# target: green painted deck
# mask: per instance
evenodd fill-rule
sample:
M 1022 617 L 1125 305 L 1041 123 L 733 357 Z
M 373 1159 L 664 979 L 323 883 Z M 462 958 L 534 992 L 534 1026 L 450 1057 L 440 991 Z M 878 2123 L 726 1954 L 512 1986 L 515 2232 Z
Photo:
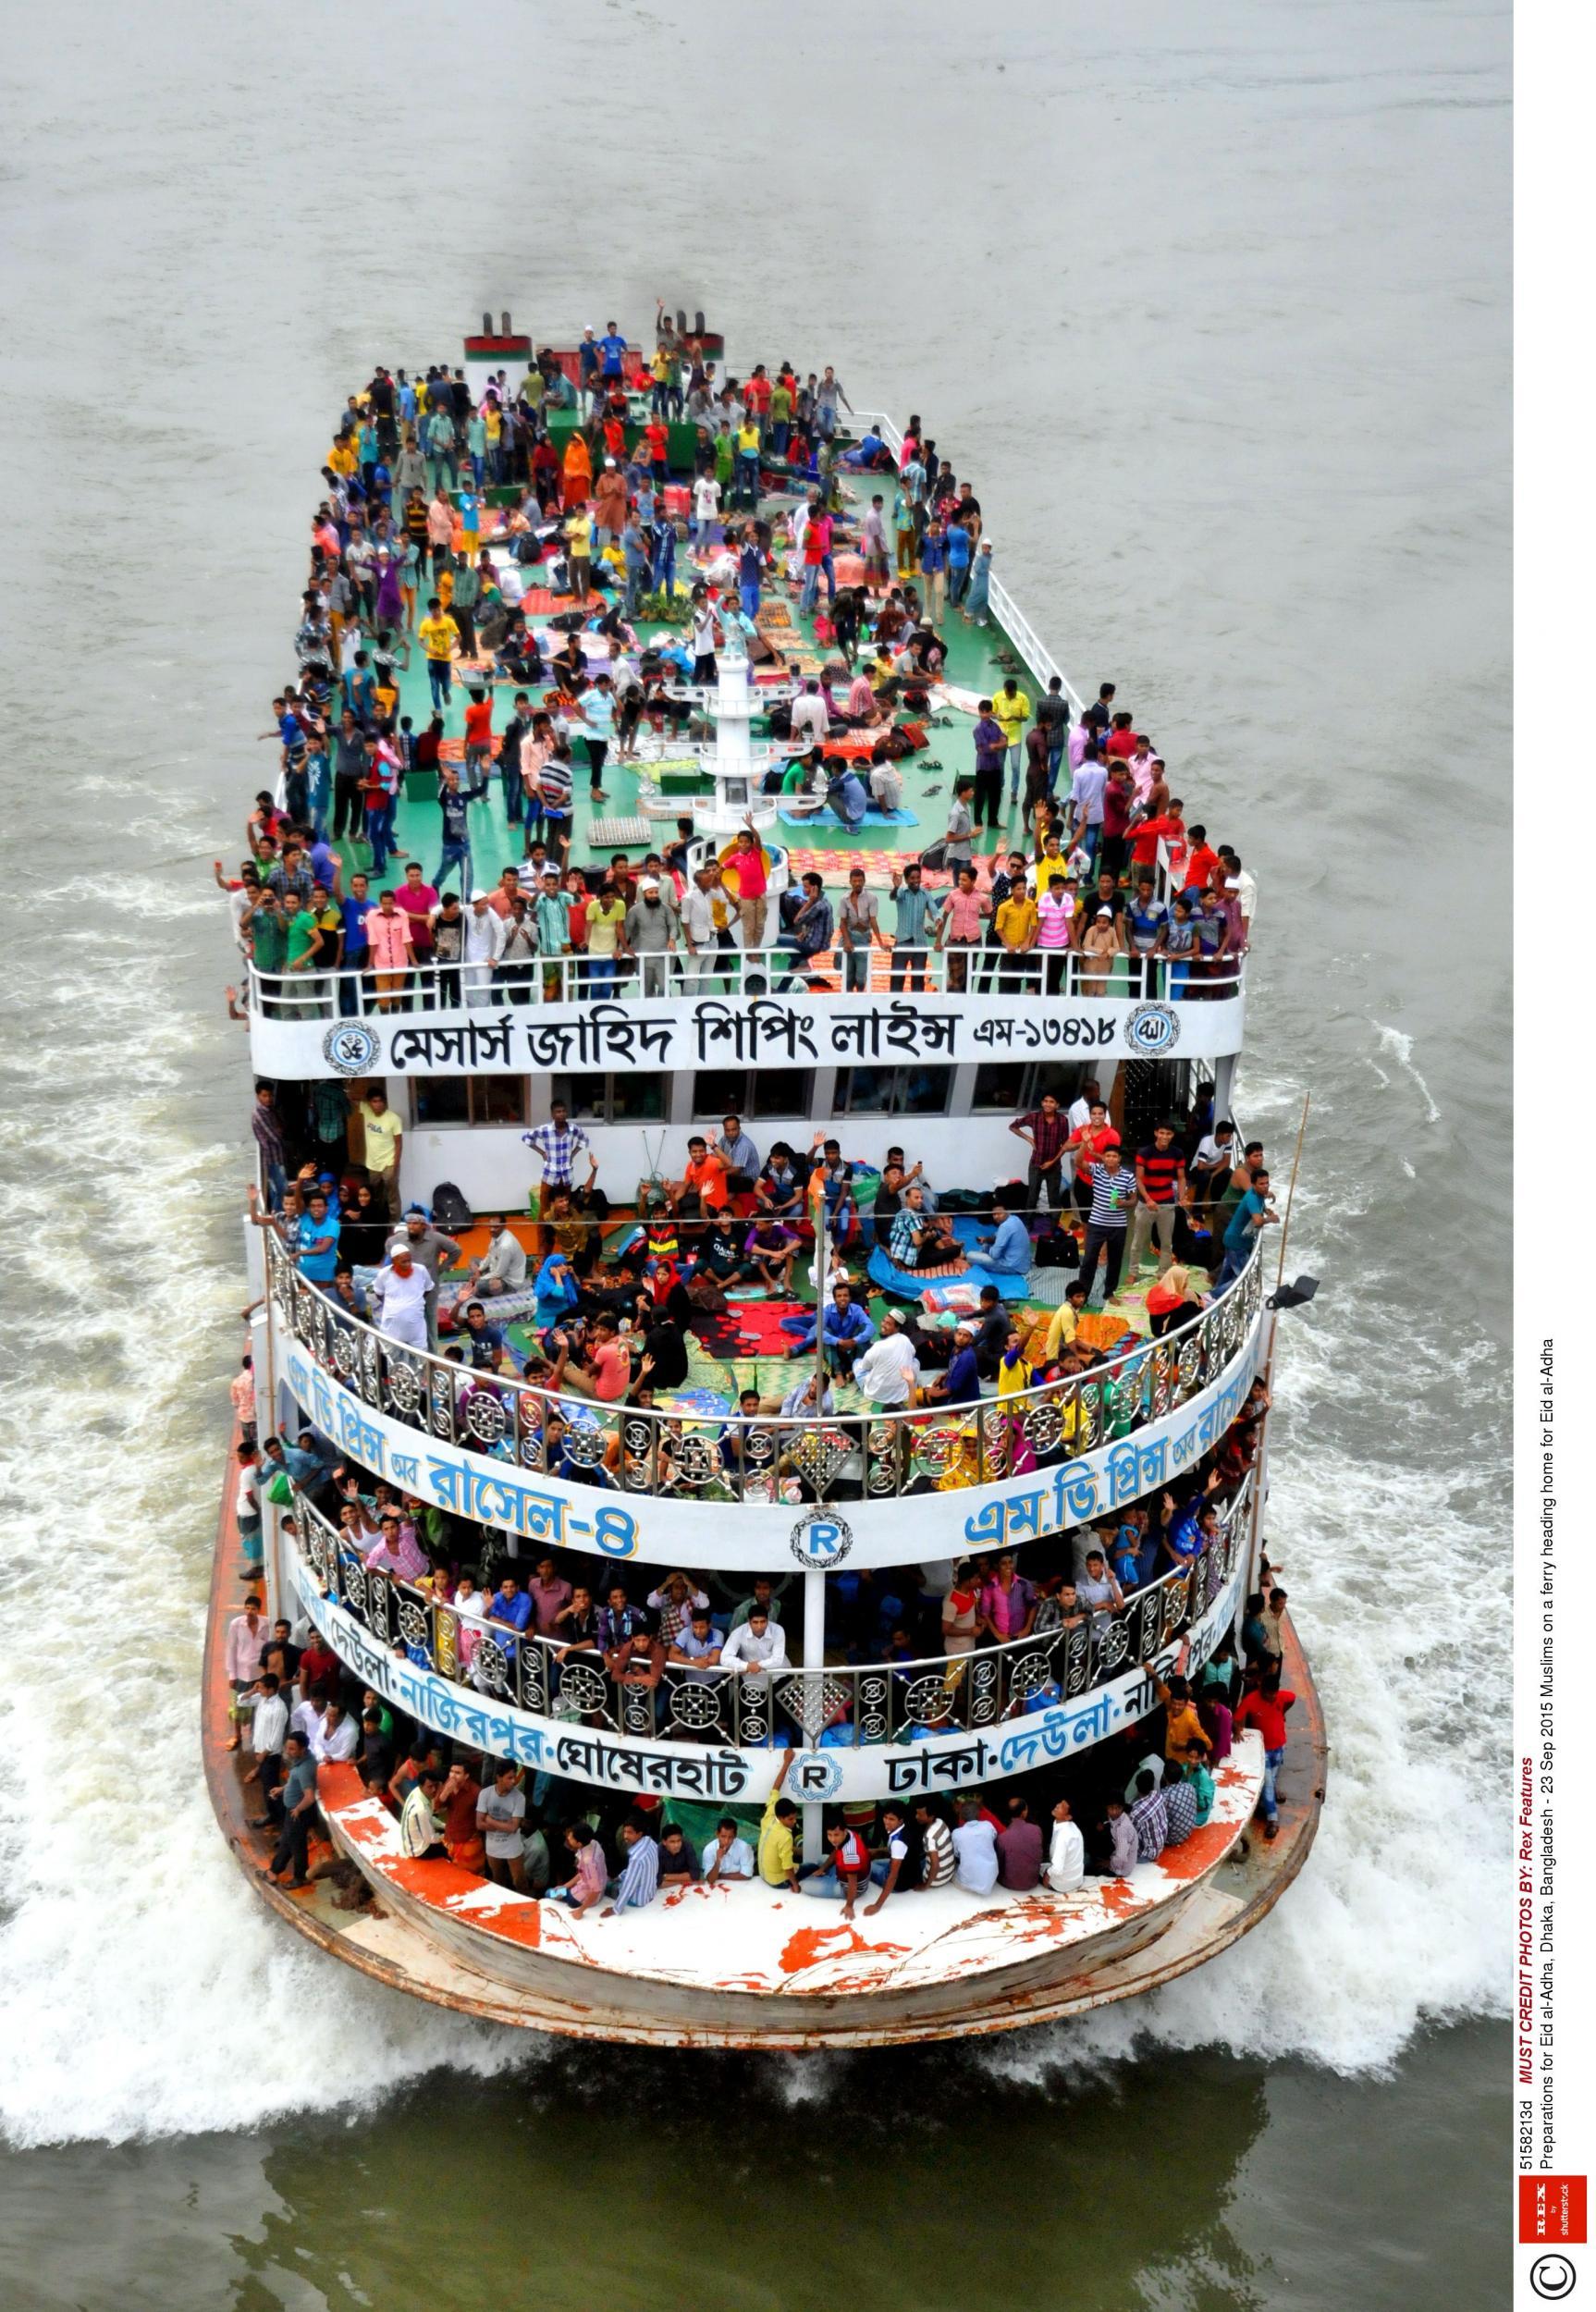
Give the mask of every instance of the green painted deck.
M 915 812 L 917 825 L 864 829 L 850 837 L 827 811 L 801 830 L 778 823 L 765 833 L 767 842 L 816 855 L 833 895 L 845 887 L 848 864 L 857 858 L 877 877 L 894 859 L 915 855 L 943 834 L 954 775 L 973 769 L 972 717 L 951 710 L 929 729 L 929 749 L 901 762 L 904 809 Z M 1018 659 L 1016 647 L 997 622 L 976 626 L 949 610 L 939 633 L 946 649 L 945 680 L 954 687 L 988 695 L 1013 672 L 1034 705 L 1044 685 Z M 488 794 L 470 806 L 473 867 L 476 882 L 490 887 L 503 868 L 522 860 L 522 830 L 506 825 L 501 787 L 496 773 Z M 590 840 L 595 813 L 583 775 L 584 749 L 573 739 L 577 775 L 571 861 L 578 866 L 624 846 L 634 858 L 675 837 L 674 818 L 656 819 L 648 842 L 625 846 Z M 438 809 L 431 799 L 405 798 L 397 814 L 398 840 L 403 855 L 393 875 L 401 878 L 406 858 L 419 858 L 429 882 L 438 863 L 441 838 Z M 777 579 L 764 588 L 764 600 L 782 603 L 792 615 L 792 630 L 770 636 L 780 650 L 835 657 L 815 641 L 812 621 L 799 612 L 796 589 Z M 637 817 L 639 784 L 635 769 L 616 763 L 613 747 L 603 775 L 608 800 L 595 814 L 605 820 Z M 412 665 L 399 678 L 400 713 L 410 715 L 418 732 L 430 723 L 432 709 L 424 656 L 411 635 Z M 890 476 L 845 477 L 843 497 L 861 510 L 877 486 L 890 497 Z M 974 847 L 988 852 L 1025 835 L 1021 810 L 1013 809 L 1004 832 L 978 830 Z M 444 735 L 461 738 L 468 690 L 457 672 Z M 509 720 L 515 684 L 494 684 L 496 731 Z M 369 865 L 368 845 L 344 841 L 337 845 L 348 869 Z M 678 582 L 692 582 L 692 560 L 684 546 L 678 550 Z M 641 623 L 636 630 L 645 643 L 668 635 L 671 630 Z M 786 500 L 766 498 L 761 510 L 780 510 Z M 681 799 L 681 814 L 690 814 L 693 797 Z

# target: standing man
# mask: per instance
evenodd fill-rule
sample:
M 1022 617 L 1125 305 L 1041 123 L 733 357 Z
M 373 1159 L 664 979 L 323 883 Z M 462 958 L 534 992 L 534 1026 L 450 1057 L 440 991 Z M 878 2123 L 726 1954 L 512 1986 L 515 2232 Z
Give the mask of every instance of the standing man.
M 993 699 L 984 698 L 979 703 L 979 715 L 974 733 L 976 769 L 974 821 L 978 828 L 983 822 L 996 830 L 1001 811 L 1003 766 L 1009 744 L 1004 728 L 996 716 Z
M 589 1138 L 580 1126 L 570 1124 L 567 1103 L 557 1100 L 551 1103 L 549 1123 L 523 1135 L 523 1140 L 538 1157 L 541 1164 L 540 1202 L 556 1190 L 575 1190 L 574 1170 L 579 1161 L 585 1155 L 587 1167 L 586 1192 L 594 1188 L 598 1166 Z
M 1011 1122 L 1010 1132 L 1029 1143 L 1031 1151 L 1027 1178 L 1027 1200 L 1032 1217 L 1039 1211 L 1044 1192 L 1050 1208 L 1057 1214 L 1066 1202 L 1062 1182 L 1063 1157 L 1069 1136 L 1067 1121 L 1054 1094 L 1044 1093 L 1037 1108 Z
M 1118 1145 L 1105 1148 L 1100 1160 L 1091 1165 L 1092 1198 L 1077 1281 L 1087 1286 L 1088 1307 L 1100 1256 L 1106 1261 L 1104 1305 L 1118 1300 L 1127 1227 L 1138 1197 L 1135 1179 L 1123 1167 Z
M 920 992 L 927 990 L 928 937 L 927 932 L 932 895 L 923 889 L 923 871 L 919 862 L 910 862 L 901 875 L 893 868 L 890 889 L 896 913 L 890 979 L 890 991 L 899 992 L 909 987 Z
M 1024 765 L 1024 729 L 1031 714 L 1031 702 L 1027 695 L 1020 690 L 1014 678 L 1011 675 L 1004 682 L 991 705 L 992 714 L 1001 728 L 1005 744 L 1009 773 L 1009 801 L 1011 809 L 1018 803 Z
M 351 1090 L 347 1094 L 350 1106 L 361 1117 L 364 1138 L 365 1162 L 374 1206 L 381 1217 L 397 1218 L 400 1211 L 399 1187 L 403 1137 L 402 1120 L 389 1107 L 384 1089 L 374 1088 L 362 1097 Z
M 1158 1271 L 1160 1278 L 1172 1263 L 1176 1211 L 1189 1201 L 1184 1153 L 1176 1142 L 1173 1126 L 1164 1124 L 1155 1127 L 1151 1143 L 1136 1152 L 1136 1175 L 1139 1197 L 1129 1247 L 1129 1270 L 1133 1285 L 1143 1263 L 1150 1238 L 1156 1234 L 1159 1248 Z

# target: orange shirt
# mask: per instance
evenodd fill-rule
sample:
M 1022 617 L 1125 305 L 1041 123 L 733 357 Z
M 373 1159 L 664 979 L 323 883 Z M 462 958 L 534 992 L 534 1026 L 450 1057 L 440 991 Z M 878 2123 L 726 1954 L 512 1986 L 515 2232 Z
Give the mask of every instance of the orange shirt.
M 490 698 L 478 704 L 474 702 L 467 706 L 464 720 L 464 740 L 467 746 L 489 747 L 491 744 L 493 706 Z
M 706 1212 L 723 1208 L 728 1200 L 727 1174 L 721 1165 L 707 1153 L 700 1164 L 690 1160 L 685 1167 L 684 1185 L 688 1189 L 697 1189 L 702 1208 Z

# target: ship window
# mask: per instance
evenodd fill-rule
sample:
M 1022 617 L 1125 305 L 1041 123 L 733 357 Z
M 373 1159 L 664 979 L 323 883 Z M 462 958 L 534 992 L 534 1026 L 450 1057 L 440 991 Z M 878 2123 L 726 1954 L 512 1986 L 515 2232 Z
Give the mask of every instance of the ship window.
M 972 1105 L 973 1113 L 1019 1114 L 1034 1108 L 1044 1093 L 1052 1093 L 1067 1105 L 1076 1098 L 1088 1072 L 1086 1064 L 1051 1062 L 1026 1063 L 1008 1061 L 984 1064 L 977 1069 Z
M 1015 1061 L 983 1064 L 977 1068 L 971 1111 L 984 1113 L 1013 1113 L 1022 1110 L 1028 1063 Z
M 951 1071 L 947 1068 L 906 1066 L 899 1068 L 858 1067 L 838 1070 L 835 1106 L 838 1114 L 927 1116 L 947 1113 Z
M 701 1070 L 694 1076 L 693 1114 L 695 1120 L 718 1123 L 728 1113 L 743 1119 L 807 1118 L 812 1113 L 814 1073 L 806 1069 Z
M 572 1122 L 623 1123 L 659 1121 L 665 1115 L 666 1080 L 661 1075 L 591 1075 L 555 1076 L 549 1082 L 550 1102 L 564 1101 Z
M 468 1077 L 415 1078 L 411 1084 L 411 1113 L 414 1124 L 433 1127 L 472 1125 L 521 1125 L 526 1122 L 526 1079 L 513 1075 Z

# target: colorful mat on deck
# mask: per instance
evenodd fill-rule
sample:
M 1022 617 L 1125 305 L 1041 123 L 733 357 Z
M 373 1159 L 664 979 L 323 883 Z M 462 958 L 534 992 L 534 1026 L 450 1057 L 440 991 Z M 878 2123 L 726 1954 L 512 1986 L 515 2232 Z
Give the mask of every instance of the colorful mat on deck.
M 783 827 L 802 830 L 819 825 L 846 831 L 840 818 L 829 813 L 829 806 L 825 806 L 821 812 L 798 812 L 783 807 L 778 815 Z M 914 827 L 919 823 L 915 813 L 905 810 L 885 813 L 871 806 L 866 812 L 862 824 L 865 830 L 888 827 Z

